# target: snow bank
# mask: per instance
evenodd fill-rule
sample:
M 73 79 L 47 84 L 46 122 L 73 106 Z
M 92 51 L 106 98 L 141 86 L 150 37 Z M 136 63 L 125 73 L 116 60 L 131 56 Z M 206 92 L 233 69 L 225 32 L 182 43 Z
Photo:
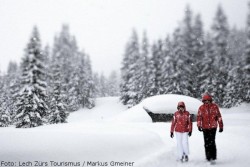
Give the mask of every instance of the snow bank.
M 2 161 L 29 162 L 39 161 L 48 162 L 53 161 L 60 162 L 67 161 L 74 162 L 95 161 L 103 162 L 120 161 L 135 162 L 142 158 L 147 156 L 160 149 L 164 145 L 161 139 L 157 134 L 145 129 L 132 127 L 125 124 L 93 123 L 88 123 L 84 124 L 66 124 L 45 126 L 43 127 L 31 129 L 21 129 L 7 128 L 1 129 L 1 136 L 0 140 L 1 144 L 0 157 Z
M 173 113 L 177 111 L 177 106 L 178 102 L 182 101 L 185 102 L 186 107 L 187 111 L 188 111 L 193 114 L 197 114 L 198 109 L 202 102 L 194 98 L 188 96 L 172 94 L 168 94 L 166 95 L 161 95 L 150 97 L 142 101 L 142 106 L 151 111 L 154 113 Z
M 117 115 L 118 115 L 128 109 L 127 108 L 127 107 L 120 103 L 122 102 L 119 101 L 119 97 L 106 97 L 104 98 L 97 98 L 96 101 L 96 107 L 95 107 L 91 109 L 84 108 L 70 114 L 69 119 L 68 117 L 68 122 L 72 123 L 83 122 L 98 122 L 108 120 L 113 117 Z
M 143 108 L 142 104 L 139 104 L 137 105 L 133 107 L 132 107 L 119 115 L 118 116 L 111 119 L 110 120 L 110 121 L 117 122 L 152 122 L 152 120 L 148 114 Z

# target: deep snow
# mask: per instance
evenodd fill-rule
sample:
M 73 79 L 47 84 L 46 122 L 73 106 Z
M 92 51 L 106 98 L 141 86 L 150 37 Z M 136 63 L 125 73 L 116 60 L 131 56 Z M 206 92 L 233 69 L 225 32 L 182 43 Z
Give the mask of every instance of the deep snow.
M 92 166 L 112 165 L 112 161 L 121 162 L 131 162 L 130 164 L 137 167 L 155 167 L 178 166 L 208 166 L 209 164 L 205 161 L 205 157 L 202 134 L 197 130 L 195 121 L 192 135 L 189 139 L 190 149 L 190 162 L 183 164 L 176 161 L 176 145 L 175 138 L 169 138 L 170 123 L 152 123 L 149 117 L 142 107 L 146 105 L 153 107 L 159 107 L 159 101 L 164 101 L 164 96 L 158 96 L 156 100 L 146 99 L 140 104 L 128 110 L 119 101 L 117 97 L 103 98 L 97 99 L 96 107 L 92 110 L 84 109 L 71 113 L 67 124 L 50 125 L 29 129 L 17 129 L 13 127 L 4 128 L 0 128 L 0 166 L 10 165 L 19 166 L 23 163 L 34 166 L 36 161 L 40 161 L 39 166 L 51 166 L 51 161 L 55 161 L 54 166 L 62 165 L 67 166 L 66 162 L 74 162 L 70 165 L 76 165 L 87 166 L 87 161 L 93 161 Z M 221 109 L 224 125 L 224 133 L 217 133 L 216 139 L 218 152 L 217 166 L 229 167 L 240 166 L 249 166 L 250 160 L 248 153 L 249 148 L 250 130 L 250 104 L 242 104 L 241 106 L 228 109 Z M 194 101 L 190 100 L 184 99 L 188 111 L 189 106 L 194 106 Z M 172 96 L 177 101 L 182 101 L 179 96 Z M 172 105 L 176 107 L 177 103 Z

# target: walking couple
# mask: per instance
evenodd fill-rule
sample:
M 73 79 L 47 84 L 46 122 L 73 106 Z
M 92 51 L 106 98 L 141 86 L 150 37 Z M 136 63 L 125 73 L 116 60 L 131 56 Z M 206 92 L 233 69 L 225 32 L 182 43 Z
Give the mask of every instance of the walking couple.
M 223 132 L 223 123 L 221 114 L 219 108 L 216 104 L 212 102 L 212 98 L 209 94 L 205 94 L 202 98 L 203 104 L 199 107 L 197 117 L 197 125 L 199 131 L 203 132 L 205 152 L 206 158 L 211 164 L 215 164 L 215 160 L 217 159 L 217 153 L 215 139 L 217 128 L 219 123 L 219 132 Z M 172 121 L 170 133 L 170 137 L 173 138 L 174 136 L 174 130 L 177 141 L 177 145 L 178 159 L 182 162 L 188 161 L 189 149 L 188 139 L 192 134 L 192 121 L 189 113 L 186 109 L 184 102 L 179 102 L 177 106 L 178 111 L 175 112 Z

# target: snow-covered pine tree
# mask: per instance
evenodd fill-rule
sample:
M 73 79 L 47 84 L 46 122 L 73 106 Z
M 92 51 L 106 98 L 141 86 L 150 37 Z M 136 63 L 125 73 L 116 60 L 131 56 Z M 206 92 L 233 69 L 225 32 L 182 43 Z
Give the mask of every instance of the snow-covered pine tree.
M 205 54 L 200 63 L 201 63 L 201 67 L 202 67 L 199 75 L 200 85 L 200 91 L 201 93 L 208 92 L 214 92 L 214 90 L 216 90 L 217 85 L 215 85 L 214 79 L 215 79 L 214 75 L 215 73 L 215 69 L 214 65 L 215 57 L 214 47 L 213 44 L 214 44 L 212 39 L 211 34 L 207 33 L 205 37 Z M 198 97 L 201 98 L 201 97 L 202 96 Z
M 216 55 L 214 63 L 215 63 L 215 67 L 217 70 L 215 74 L 214 74 L 216 79 L 215 81 L 217 86 L 215 91 L 210 93 L 214 95 L 215 102 L 216 101 L 219 105 L 223 106 L 223 101 L 226 95 L 226 91 L 225 88 L 228 82 L 228 70 L 229 70 L 231 66 L 230 57 L 228 53 L 228 47 L 229 27 L 226 15 L 225 15 L 223 10 L 221 6 L 218 6 L 218 8 L 213 22 L 212 29 L 213 40 L 214 44 L 215 54 Z
M 245 58 L 246 56 L 245 60 L 244 71 L 245 76 L 244 79 L 245 77 L 244 91 L 246 95 L 245 96 L 245 100 L 243 100 L 249 103 L 250 103 L 250 1 L 248 4 L 248 10 L 247 23 L 246 27 L 247 39 L 245 51 Z
M 9 98 L 8 93 L 7 84 L 5 82 L 7 78 L 6 74 L 5 76 L 0 76 L 0 127 L 7 127 L 11 122 L 11 117 L 9 109 L 10 96 Z
M 139 45 L 139 55 L 135 55 L 137 56 L 137 59 L 135 59 L 135 69 L 137 69 L 134 73 L 134 79 L 136 83 L 135 88 L 136 95 L 135 100 L 135 104 L 137 104 L 143 100 L 146 96 L 149 89 L 147 87 L 148 82 L 149 84 L 148 77 L 148 60 L 149 62 L 148 55 L 149 53 L 148 48 L 149 46 L 146 32 L 144 30 L 143 37 L 141 47 Z M 141 53 L 140 51 L 141 49 Z
M 239 105 L 243 100 L 244 102 L 246 92 L 244 89 L 246 79 L 244 73 L 244 68 L 242 68 L 245 64 L 245 54 L 244 52 L 246 44 L 246 35 L 244 31 L 238 30 L 235 26 L 230 32 L 229 40 L 228 44 L 229 46 L 228 52 L 231 56 L 232 58 L 231 62 L 232 66 L 229 70 L 228 73 L 229 79 L 230 79 L 225 89 L 227 90 L 226 92 L 226 96 L 224 99 L 224 106 L 230 108 L 230 107 Z
M 195 75 L 195 69 L 194 65 L 195 61 L 193 44 L 196 39 L 194 39 L 193 20 L 193 14 L 189 6 L 187 6 L 185 12 L 185 14 L 183 22 L 181 26 L 182 36 L 183 40 L 182 38 L 183 45 L 182 43 L 183 54 L 181 58 L 182 58 L 183 64 L 181 64 L 181 79 L 183 83 L 182 86 L 184 90 L 184 92 L 180 92 L 183 94 L 194 97 L 196 94 L 196 92 L 195 87 L 196 87 L 195 83 L 198 83 L 194 80 L 196 79 Z
M 22 78 L 21 80 L 22 88 L 19 95 L 17 104 L 17 110 L 15 118 L 17 123 L 15 123 L 17 128 L 27 128 L 39 126 L 43 124 L 45 120 L 44 119 L 48 113 L 48 108 L 45 102 L 46 96 L 46 89 L 47 85 L 45 81 L 45 77 L 44 60 L 43 55 L 41 49 L 41 45 L 39 33 L 37 27 L 34 27 L 31 38 L 25 51 L 25 55 L 22 61 L 22 66 L 21 64 L 22 72 Z
M 43 52 L 44 63 L 45 71 L 45 80 L 47 84 L 47 94 L 46 103 L 48 106 L 50 112 L 51 107 L 51 105 L 50 107 L 52 101 L 53 95 L 53 86 L 52 84 L 53 78 L 52 74 L 53 76 L 52 68 L 54 61 L 53 63 L 52 56 L 52 51 L 49 45 L 48 44 L 44 47 Z
M 71 96 L 70 100 L 73 106 L 74 105 L 78 109 L 81 107 L 93 108 L 95 105 L 95 97 L 94 99 L 96 89 L 94 83 L 91 65 L 90 59 L 88 55 L 83 51 L 78 53 L 78 55 L 74 61 L 74 63 L 73 63 L 75 66 L 73 70 L 73 74 L 71 79 L 69 83 L 71 86 L 70 92 L 71 90 Z
M 52 65 L 53 61 L 50 59 L 52 59 L 51 57 L 50 46 L 48 45 L 46 45 L 43 50 L 44 50 L 43 55 L 44 55 L 45 69 L 45 76 L 48 87 L 48 89 L 50 88 L 49 87 L 51 79 L 51 75 L 50 66 Z M 47 91 L 49 92 L 49 90 Z
M 94 92 L 96 88 L 95 87 L 93 79 L 93 73 L 90 59 L 89 55 L 85 54 L 82 54 L 86 56 L 82 56 L 81 61 L 79 61 L 83 64 L 80 66 L 83 66 L 82 70 L 84 70 L 86 75 L 84 76 L 82 76 L 80 75 L 80 81 L 83 82 L 83 88 L 82 86 L 83 93 L 80 93 L 81 97 L 80 99 L 82 107 L 86 107 L 90 109 L 94 107 L 95 107 L 95 103 Z M 80 74 L 82 74 L 83 74 L 83 71 L 81 71 Z
M 58 64 L 58 60 L 60 59 L 59 55 L 54 55 L 52 58 L 52 62 L 51 69 L 52 79 L 51 83 L 52 91 L 51 95 L 52 95 L 50 106 L 50 113 L 48 119 L 49 119 L 49 123 L 65 123 L 68 121 L 66 121 L 69 114 L 66 110 L 66 107 L 64 103 L 64 100 L 61 83 L 62 83 L 61 70 L 60 64 Z
M 138 73 L 139 66 L 138 61 L 140 56 L 139 47 L 138 37 L 137 32 L 133 29 L 132 35 L 126 47 L 126 48 L 122 64 L 121 73 L 122 77 L 121 88 L 121 100 L 124 105 L 128 105 L 130 107 L 135 105 L 138 101 L 137 97 L 139 88 L 138 80 L 137 80 L 139 76 Z
M 107 80 L 107 85 L 108 89 L 107 87 L 108 92 L 108 96 L 117 96 L 121 95 L 119 93 L 119 80 L 118 75 L 116 71 L 112 71 L 109 76 Z
M 187 85 L 187 81 L 185 79 L 185 71 L 184 66 L 186 66 L 187 65 L 185 61 L 184 55 L 186 54 L 184 48 L 184 44 L 183 39 L 180 28 L 178 28 L 174 31 L 173 35 L 172 48 L 173 53 L 171 58 L 169 62 L 172 69 L 173 70 L 169 76 L 172 84 L 169 86 L 172 86 L 168 89 L 172 91 L 170 92 L 176 94 L 181 94 L 188 95 L 189 93 L 189 91 L 186 86 Z
M 108 82 L 106 77 L 105 77 L 103 73 L 100 75 L 99 81 L 100 85 L 99 84 L 100 88 L 99 86 L 100 90 L 99 88 L 100 92 L 100 96 L 103 97 L 107 97 L 108 95 L 107 86 L 107 82 Z
M 130 99 L 130 97 L 128 93 L 129 89 L 129 87 L 128 83 L 131 77 L 130 72 L 129 74 L 130 61 L 131 63 L 129 53 L 130 52 L 129 49 L 129 43 L 127 43 L 124 55 L 123 56 L 121 71 L 121 80 L 120 91 L 121 95 L 120 98 L 121 102 L 125 105 L 127 105 L 127 104 Z
M 96 73 L 93 78 L 94 78 L 95 92 L 95 97 L 102 97 L 115 96 L 119 96 L 120 94 L 120 90 L 119 86 L 120 80 L 116 71 L 112 71 L 108 77 L 107 79 L 102 72 L 99 77 L 98 73 L 97 75 Z
M 164 94 L 166 92 L 164 83 L 165 81 L 165 79 L 164 74 L 165 76 L 166 58 L 163 49 L 163 44 L 162 40 L 160 40 L 155 44 L 153 44 L 152 49 L 151 66 L 150 68 L 152 69 L 150 78 L 152 83 L 150 89 L 150 94 L 151 96 L 154 95 Z
M 192 70 L 193 76 L 197 76 L 196 77 L 192 77 L 193 92 L 192 93 L 193 97 L 198 98 L 202 97 L 201 96 L 204 92 L 201 91 L 201 84 L 203 80 L 200 76 L 202 75 L 201 72 L 203 68 L 202 64 L 201 60 L 202 61 L 205 55 L 205 48 L 204 37 L 203 24 L 201 18 L 202 17 L 198 14 L 195 18 L 195 20 L 193 28 L 193 33 L 194 37 L 193 44 L 193 61 Z
M 129 81 L 129 93 L 130 99 L 128 102 L 129 107 L 138 104 L 140 101 L 139 97 L 141 96 L 140 93 L 141 89 L 140 80 L 141 76 L 140 65 L 141 57 L 140 52 L 140 48 L 138 36 L 137 32 L 134 29 L 132 36 L 130 45 L 131 49 L 131 53 L 130 54 L 132 62 L 131 62 L 129 71 L 131 75 L 131 79 Z
M 79 71 L 79 63 L 77 59 L 73 64 L 74 64 L 74 68 L 72 68 L 71 78 L 70 79 L 68 85 L 69 87 L 67 95 L 68 97 L 68 101 L 67 108 L 68 106 L 68 111 L 75 111 L 79 109 L 81 105 L 80 102 L 80 92 L 82 85 L 80 85 L 80 75 L 81 75 Z M 83 74 L 84 76 L 84 73 Z
M 94 93 L 94 98 L 101 97 L 100 92 L 100 85 L 99 74 L 95 72 L 94 74 L 93 72 L 93 81 L 95 86 Z
M 149 76 L 150 70 L 149 63 L 150 65 L 149 58 L 149 43 L 146 31 L 144 31 L 142 41 L 141 51 L 141 55 L 140 57 L 141 59 L 139 63 L 141 64 L 139 66 L 141 70 L 140 85 L 141 85 L 138 98 L 139 100 L 137 101 L 140 101 L 150 96 L 149 91 L 150 84 L 150 80 Z
M 165 40 L 164 45 L 164 52 L 166 59 L 166 64 L 164 73 L 163 71 L 164 80 L 165 94 L 169 94 L 173 93 L 174 85 L 174 77 L 176 68 L 175 63 L 175 61 L 173 53 L 172 43 L 171 43 L 169 35 L 168 35 Z
M 55 37 L 54 46 L 52 55 L 57 55 L 57 53 L 60 58 L 60 62 L 58 62 L 60 65 L 61 69 L 62 85 L 61 85 L 63 89 L 62 91 L 64 95 L 63 96 L 63 100 L 66 105 L 67 111 L 72 111 L 72 108 L 68 108 L 68 104 L 72 106 L 73 102 L 71 101 L 76 98 L 72 96 L 76 96 L 72 93 L 72 85 L 70 85 L 70 81 L 72 77 L 74 69 L 74 61 L 78 54 L 78 51 L 75 38 L 72 36 L 70 34 L 68 25 L 63 25 L 60 33 L 58 37 Z
M 243 80 L 239 80 L 239 76 L 243 74 L 243 71 L 241 67 L 239 66 L 235 66 L 229 71 L 228 75 L 230 79 L 225 88 L 226 92 L 226 96 L 224 98 L 223 106 L 227 108 L 230 108 L 234 106 L 238 106 L 243 100 L 241 97 L 242 94 L 244 94 L 243 89 Z
M 8 97 L 8 102 L 7 107 L 10 114 L 11 124 L 13 123 L 16 112 L 17 109 L 15 104 L 17 101 L 18 94 L 20 89 L 20 80 L 18 76 L 20 76 L 20 70 L 17 64 L 18 63 L 13 62 L 9 62 L 7 73 L 5 81 L 7 97 Z

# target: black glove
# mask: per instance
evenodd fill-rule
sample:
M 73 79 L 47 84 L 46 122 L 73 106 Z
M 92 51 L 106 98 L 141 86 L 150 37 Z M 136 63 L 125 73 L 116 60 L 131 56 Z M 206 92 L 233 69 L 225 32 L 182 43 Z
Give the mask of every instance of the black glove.
M 220 128 L 219 131 L 220 133 L 223 132 L 223 128 Z
M 188 133 L 189 138 L 192 134 L 192 132 L 188 132 Z
M 201 127 L 198 127 L 199 132 L 200 131 L 203 131 Z
M 170 135 L 171 138 L 175 137 L 174 136 L 173 132 L 171 132 Z

